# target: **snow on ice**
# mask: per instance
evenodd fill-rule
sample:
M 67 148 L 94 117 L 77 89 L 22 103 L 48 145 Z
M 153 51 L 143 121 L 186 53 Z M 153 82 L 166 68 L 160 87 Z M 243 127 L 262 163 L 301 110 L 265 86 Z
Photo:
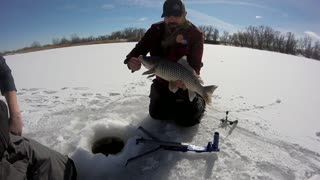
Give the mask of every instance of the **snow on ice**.
M 205 45 L 203 60 L 204 66 L 200 74 L 206 84 L 215 84 L 219 86 L 214 93 L 212 106 L 208 106 L 202 122 L 197 126 L 190 128 L 181 128 L 171 123 L 154 120 L 148 115 L 149 91 L 151 80 L 141 75 L 143 71 L 131 73 L 123 63 L 126 54 L 134 47 L 135 43 L 119 43 L 115 44 L 81 46 L 57 49 L 7 56 L 7 62 L 12 70 L 18 90 L 18 96 L 24 122 L 24 130 L 23 135 L 71 157 L 75 162 L 78 172 L 79 179 L 207 179 L 229 180 L 234 179 L 263 179 L 267 180 L 320 179 L 320 123 L 318 115 L 320 104 L 320 93 L 319 77 L 320 61 L 272 52 L 225 46 Z M 150 145 L 136 145 L 134 140 L 144 134 L 136 130 L 140 125 L 162 140 L 181 142 L 202 146 L 213 140 L 213 132 L 220 132 L 220 152 L 209 153 L 173 152 L 161 150 L 125 165 L 127 159 L 151 149 Z M 123 150 L 115 155 L 92 154 L 91 148 L 94 141 L 107 136 L 117 136 L 126 142 Z M 222 125 L 220 120 L 224 117 L 229 110 L 229 120 L 239 120 L 236 126 Z

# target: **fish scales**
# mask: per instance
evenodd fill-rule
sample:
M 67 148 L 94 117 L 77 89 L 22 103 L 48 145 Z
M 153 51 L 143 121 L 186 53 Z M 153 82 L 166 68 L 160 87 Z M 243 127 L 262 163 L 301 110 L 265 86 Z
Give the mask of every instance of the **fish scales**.
M 169 88 L 172 92 L 176 92 L 178 88 L 176 84 L 177 80 L 183 81 L 184 85 L 188 89 L 189 99 L 191 102 L 196 95 L 197 92 L 201 96 L 202 96 L 207 104 L 211 104 L 211 100 L 213 91 L 218 87 L 214 85 L 206 86 L 202 86 L 203 81 L 198 78 L 200 78 L 191 67 L 190 67 L 185 58 L 181 58 L 178 62 L 173 62 L 159 57 L 155 57 L 151 56 L 147 57 L 139 56 L 140 62 L 149 70 L 142 74 L 154 74 L 168 81 L 169 81 Z
M 194 73 L 188 70 L 180 64 L 179 63 L 175 63 L 168 61 L 160 61 L 156 68 L 154 69 L 156 75 L 165 79 L 168 81 L 173 81 L 182 80 L 185 84 L 187 88 L 188 89 L 200 91 L 202 88 L 202 87 L 198 78 L 199 77 L 196 77 Z

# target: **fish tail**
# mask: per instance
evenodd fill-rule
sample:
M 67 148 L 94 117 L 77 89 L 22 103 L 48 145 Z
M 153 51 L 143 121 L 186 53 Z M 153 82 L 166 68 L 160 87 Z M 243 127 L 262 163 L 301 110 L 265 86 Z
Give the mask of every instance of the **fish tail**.
M 207 104 L 211 104 L 212 102 L 212 95 L 215 90 L 218 86 L 214 85 L 210 85 L 212 86 L 205 86 L 204 89 L 204 97 L 203 97 L 206 103 Z

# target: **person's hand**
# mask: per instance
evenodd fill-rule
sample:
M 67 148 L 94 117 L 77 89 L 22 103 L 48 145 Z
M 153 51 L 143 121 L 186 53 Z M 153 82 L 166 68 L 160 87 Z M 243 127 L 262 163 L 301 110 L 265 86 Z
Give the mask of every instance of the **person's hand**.
M 17 97 L 16 91 L 9 91 L 4 94 L 7 101 L 10 116 L 9 123 L 9 129 L 11 133 L 17 135 L 21 136 L 22 134 L 22 130 L 23 126 L 22 117 L 19 107 Z
M 175 82 L 177 87 L 182 89 L 185 90 L 187 89 L 184 82 L 180 80 L 178 80 Z
M 17 135 L 21 136 L 22 134 L 23 125 L 22 121 L 22 117 L 20 112 L 13 112 L 15 113 L 10 113 L 9 129 L 11 133 Z
M 128 62 L 127 64 L 129 68 L 132 72 L 140 70 L 141 66 L 141 63 L 139 59 L 135 57 L 131 57 Z

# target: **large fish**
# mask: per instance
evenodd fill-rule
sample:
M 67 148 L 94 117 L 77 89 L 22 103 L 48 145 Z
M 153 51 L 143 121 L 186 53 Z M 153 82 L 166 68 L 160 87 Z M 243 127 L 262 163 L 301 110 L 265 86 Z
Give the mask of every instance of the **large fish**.
M 178 62 L 174 62 L 164 59 L 158 57 L 150 56 L 142 56 L 142 55 L 138 58 L 144 66 L 149 71 L 144 72 L 143 75 L 149 74 L 151 78 L 151 76 L 156 75 L 168 81 L 169 83 L 169 87 L 170 91 L 175 92 L 179 89 L 176 84 L 177 79 L 183 81 L 185 85 L 188 90 L 189 100 L 192 101 L 195 97 L 197 92 L 204 99 L 207 104 L 211 104 L 211 100 L 213 91 L 218 87 L 214 85 L 208 86 L 202 86 L 203 82 L 200 77 L 196 73 L 193 68 L 189 65 L 184 55 Z

